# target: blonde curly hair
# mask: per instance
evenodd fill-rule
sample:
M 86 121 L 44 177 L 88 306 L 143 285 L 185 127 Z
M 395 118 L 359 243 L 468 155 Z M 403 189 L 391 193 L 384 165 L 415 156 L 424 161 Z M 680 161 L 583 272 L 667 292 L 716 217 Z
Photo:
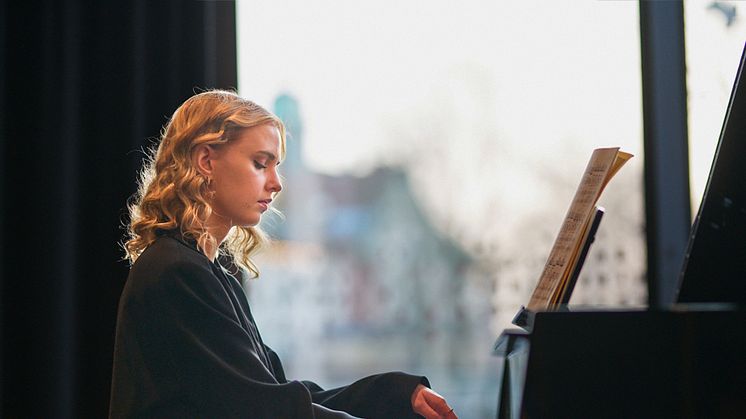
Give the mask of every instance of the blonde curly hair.
M 224 144 L 236 139 L 243 129 L 270 123 L 279 129 L 281 141 L 281 158 L 285 153 L 285 128 L 281 120 L 266 109 L 229 91 L 211 90 L 192 96 L 178 108 L 162 131 L 158 148 L 151 149 L 140 175 L 137 192 L 128 205 L 130 220 L 127 226 L 127 238 L 124 243 L 125 257 L 132 264 L 148 246 L 154 242 L 160 233 L 179 230 L 184 237 L 193 239 L 198 243 L 208 243 L 217 248 L 216 239 L 206 230 L 206 223 L 212 212 L 207 198 L 210 193 L 208 180 L 193 165 L 192 154 L 196 147 L 203 144 Z M 220 246 L 220 251 L 230 255 L 236 265 L 249 271 L 254 278 L 260 274 L 250 257 L 266 242 L 266 236 L 258 226 L 248 227 L 234 227 Z

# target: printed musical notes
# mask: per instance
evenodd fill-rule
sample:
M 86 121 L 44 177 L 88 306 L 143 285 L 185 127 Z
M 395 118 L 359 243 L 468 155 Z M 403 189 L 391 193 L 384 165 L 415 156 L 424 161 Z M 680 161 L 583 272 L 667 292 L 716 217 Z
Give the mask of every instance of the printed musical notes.
M 534 291 L 527 307 L 531 312 L 553 309 L 559 302 L 578 259 L 579 253 L 588 237 L 588 232 L 596 208 L 596 204 L 603 190 L 610 180 L 633 155 L 622 151 L 618 148 L 601 148 L 594 150 L 553 246 L 537 286 Z

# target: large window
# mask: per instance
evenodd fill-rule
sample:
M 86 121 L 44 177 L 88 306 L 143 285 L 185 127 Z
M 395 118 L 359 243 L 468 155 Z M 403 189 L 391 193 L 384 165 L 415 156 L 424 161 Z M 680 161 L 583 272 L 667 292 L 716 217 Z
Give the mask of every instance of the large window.
M 314 380 L 327 387 L 345 384 L 366 374 L 395 369 L 424 374 L 464 417 L 495 417 L 497 368 L 489 353 L 495 338 L 530 296 L 592 149 L 617 145 L 637 156 L 613 179 L 600 201 L 607 212 L 571 303 L 597 305 L 642 305 L 646 300 L 642 182 L 642 124 L 638 8 L 637 2 L 587 1 L 498 2 L 478 1 L 274 2 L 238 2 L 239 58 L 239 92 L 275 110 L 288 124 L 291 134 L 283 170 L 286 186 L 279 204 L 286 217 L 270 219 L 264 225 L 278 240 L 258 261 L 263 276 L 247 286 L 250 300 L 265 341 L 280 353 L 290 378 Z

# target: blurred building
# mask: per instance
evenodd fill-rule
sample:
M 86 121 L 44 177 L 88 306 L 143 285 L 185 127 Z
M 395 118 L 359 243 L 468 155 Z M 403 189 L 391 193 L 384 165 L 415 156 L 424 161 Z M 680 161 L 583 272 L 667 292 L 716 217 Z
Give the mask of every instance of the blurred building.
M 343 383 L 353 373 L 386 369 L 420 369 L 424 364 L 455 365 L 471 347 L 468 335 L 474 328 L 469 322 L 478 322 L 488 341 L 493 339 L 486 326 L 491 304 L 485 293 L 472 291 L 473 284 L 488 284 L 490 279 L 473 268 L 473 261 L 468 254 L 433 228 L 413 197 L 405 172 L 397 168 L 379 168 L 365 176 L 331 176 L 313 172 L 302 163 L 302 130 L 297 105 L 289 95 L 277 98 L 275 110 L 286 122 L 290 134 L 286 157 L 282 165 L 285 188 L 276 204 L 283 216 L 266 217 L 262 225 L 276 241 L 261 257 L 262 279 L 247 283 L 250 299 L 268 342 L 282 355 L 289 369 L 311 374 L 317 379 Z M 474 350 L 487 354 L 490 347 L 481 343 Z M 309 351 L 303 348 L 316 347 L 323 343 L 323 351 Z
M 454 240 L 444 226 L 433 226 L 433 218 L 416 199 L 406 168 L 380 167 L 363 176 L 322 174 L 309 169 L 302 158 L 302 121 L 296 100 L 284 94 L 275 101 L 275 111 L 288 126 L 287 152 L 281 167 L 285 187 L 276 204 L 283 216 L 267 214 L 261 224 L 275 241 L 258 259 L 262 277 L 245 285 L 266 342 L 280 354 L 290 378 L 315 380 L 325 386 L 342 385 L 365 375 L 388 370 L 403 370 L 427 375 L 454 405 L 481 418 L 494 415 L 497 376 L 490 355 L 491 344 L 521 306 L 526 303 L 537 281 L 558 227 L 547 221 L 551 206 L 512 220 L 512 231 L 520 231 L 520 237 L 502 237 L 497 245 L 473 250 Z M 645 299 L 641 214 L 642 206 L 632 188 L 635 176 L 628 176 L 622 188 L 629 194 L 611 194 L 616 200 L 605 202 L 611 214 L 605 218 L 573 296 L 573 304 L 640 305 Z M 576 184 L 576 179 L 561 179 L 563 186 Z

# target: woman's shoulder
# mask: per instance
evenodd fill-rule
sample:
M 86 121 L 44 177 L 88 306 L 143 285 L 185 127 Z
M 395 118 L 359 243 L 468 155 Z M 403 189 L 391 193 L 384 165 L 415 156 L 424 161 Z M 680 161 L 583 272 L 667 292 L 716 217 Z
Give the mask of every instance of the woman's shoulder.
M 181 263 L 188 263 L 209 264 L 207 257 L 202 253 L 194 242 L 175 235 L 161 235 L 152 244 L 147 247 L 133 265 L 133 269 L 144 266 L 151 267 L 164 267 Z
M 165 286 L 175 281 L 180 282 L 186 277 L 200 276 L 200 274 L 211 274 L 211 261 L 198 249 L 194 243 L 173 235 L 164 235 L 159 237 L 149 246 L 145 249 L 132 266 L 127 281 L 127 287 L 143 290 L 158 286 Z

